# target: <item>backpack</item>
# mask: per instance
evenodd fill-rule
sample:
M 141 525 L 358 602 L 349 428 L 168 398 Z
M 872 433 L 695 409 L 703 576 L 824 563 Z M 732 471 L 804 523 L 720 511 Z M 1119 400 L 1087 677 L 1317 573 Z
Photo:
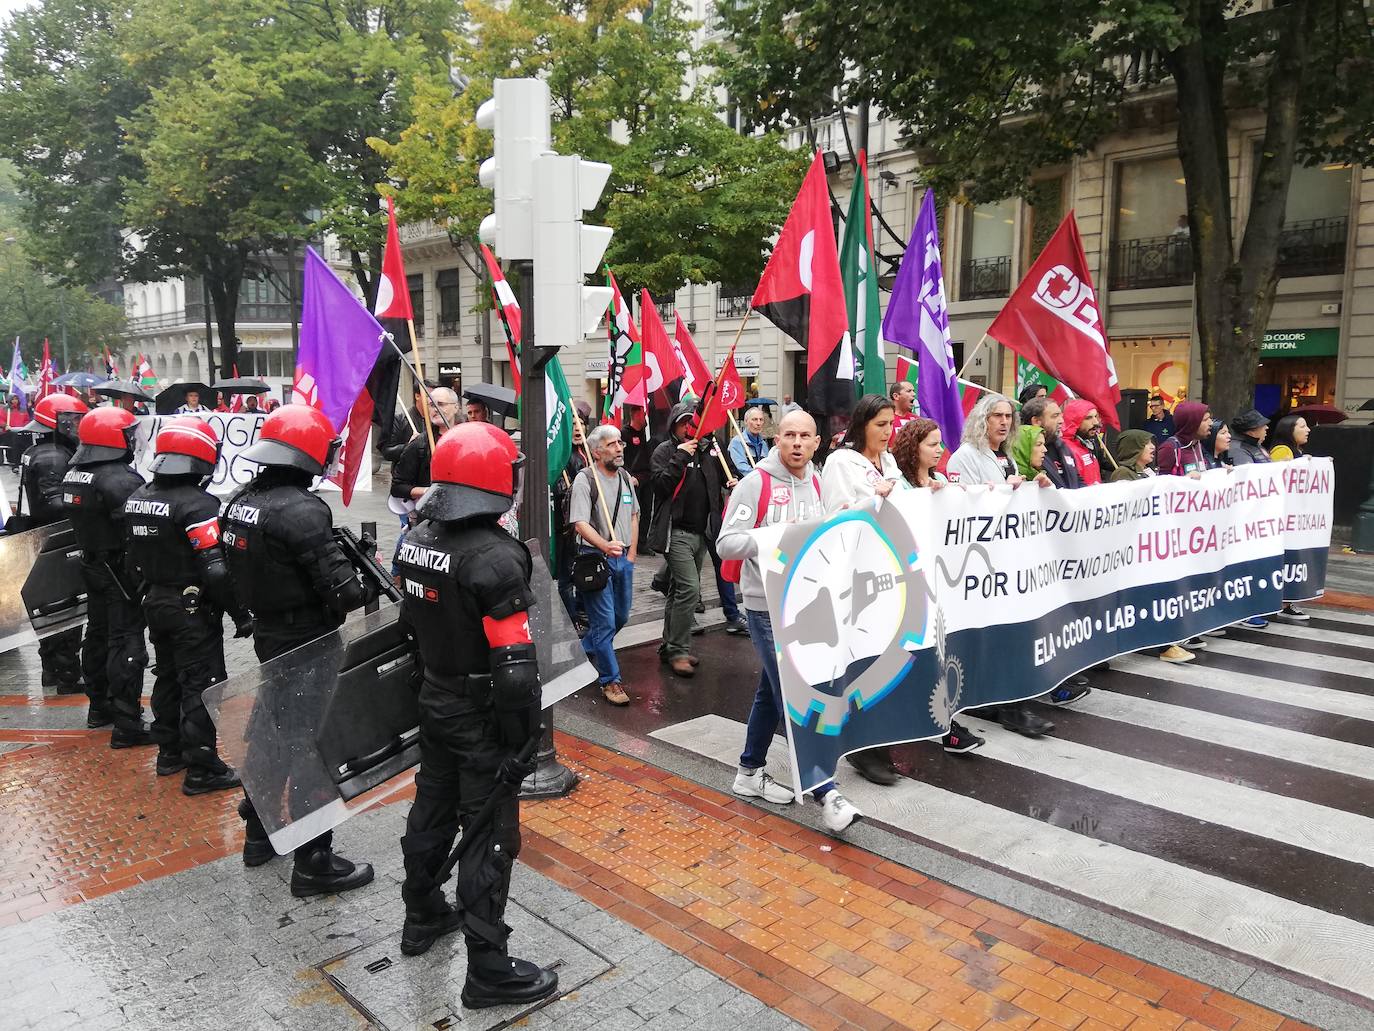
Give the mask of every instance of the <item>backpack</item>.
M 759 528 L 762 524 L 768 509 L 771 505 L 771 476 L 765 469 L 755 469 L 761 479 L 760 496 L 760 503 L 757 507 L 754 528 Z M 737 559 L 721 560 L 720 575 L 723 581 L 733 584 L 739 584 L 745 560 Z M 819 477 L 813 473 L 813 486 L 818 497 L 821 491 Z M 769 504 L 762 504 L 765 498 L 769 498 Z

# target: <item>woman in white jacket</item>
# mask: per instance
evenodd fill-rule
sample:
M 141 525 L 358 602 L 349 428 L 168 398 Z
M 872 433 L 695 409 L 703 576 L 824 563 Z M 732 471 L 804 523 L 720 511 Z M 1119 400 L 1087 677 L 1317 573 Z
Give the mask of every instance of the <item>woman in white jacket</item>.
M 827 455 L 821 476 L 821 499 L 826 515 L 861 504 L 875 497 L 886 498 L 894 489 L 904 489 L 904 482 L 895 460 L 888 449 L 895 413 L 894 405 L 889 397 L 869 394 L 862 397 L 856 402 L 842 446 Z M 898 782 L 899 776 L 893 764 L 889 746 L 879 746 L 850 754 L 847 759 L 867 780 L 880 785 L 891 786 Z

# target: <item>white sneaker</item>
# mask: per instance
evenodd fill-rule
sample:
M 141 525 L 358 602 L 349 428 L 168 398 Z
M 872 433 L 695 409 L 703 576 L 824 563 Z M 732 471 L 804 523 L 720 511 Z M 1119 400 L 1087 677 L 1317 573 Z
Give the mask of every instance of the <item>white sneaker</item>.
M 733 793 L 740 797 L 759 798 L 772 804 L 785 805 L 794 802 L 794 794 L 792 790 L 773 779 L 765 769 L 761 768 L 750 772 L 738 771 L 733 784 Z
M 837 790 L 832 790 L 825 797 L 821 804 L 823 822 L 827 830 L 832 834 L 838 835 L 844 831 L 853 823 L 865 815 L 851 803 Z

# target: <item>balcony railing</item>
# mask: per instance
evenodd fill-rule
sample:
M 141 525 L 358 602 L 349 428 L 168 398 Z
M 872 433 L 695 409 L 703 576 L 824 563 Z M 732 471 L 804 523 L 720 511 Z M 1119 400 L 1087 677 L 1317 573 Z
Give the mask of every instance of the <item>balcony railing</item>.
M 1113 290 L 1154 288 L 1189 284 L 1192 279 L 1192 271 L 1189 236 L 1181 233 L 1168 236 L 1119 241 L 1113 248 L 1108 287 Z
M 133 334 L 139 334 L 165 328 L 171 328 L 186 324 L 188 320 L 181 310 L 126 319 L 126 332 Z
M 659 301 L 655 302 L 655 306 L 662 321 L 667 325 L 673 321 L 673 315 L 675 308 L 675 300 L 671 299 L 664 301 Z
M 1280 238 L 1278 264 L 1280 275 L 1287 277 L 1339 274 L 1344 271 L 1348 225 L 1346 217 L 1313 219 L 1285 224 Z
M 719 290 L 717 299 L 716 314 L 718 318 L 742 318 L 748 313 L 754 290 L 722 286 Z
M 258 324 L 290 324 L 292 320 L 292 306 L 290 302 L 240 302 L 237 307 L 236 318 L 237 325 L 242 326 Z M 184 324 L 202 324 L 206 317 L 205 306 L 201 301 L 186 304 Z M 213 308 L 210 314 L 211 321 L 214 321 Z
M 960 299 L 965 300 L 984 298 L 1004 297 L 1009 295 L 1011 282 L 1011 256 L 1001 256 L 988 258 L 968 259 L 963 262 L 961 270 Z
M 455 337 L 459 335 L 460 319 L 456 317 L 448 318 L 441 316 L 438 322 L 438 337 Z

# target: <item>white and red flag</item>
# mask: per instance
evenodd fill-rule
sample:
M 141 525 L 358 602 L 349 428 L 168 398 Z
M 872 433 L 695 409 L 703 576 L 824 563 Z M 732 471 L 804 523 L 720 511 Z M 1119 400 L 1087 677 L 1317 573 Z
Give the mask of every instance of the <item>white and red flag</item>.
M 505 332 L 507 349 L 516 397 L 520 398 L 521 390 L 520 365 L 519 357 L 522 328 L 522 316 L 518 302 L 493 252 L 484 244 L 480 244 L 481 253 L 491 278 L 494 303 L 499 313 Z
M 1078 396 L 1092 402 L 1105 424 L 1120 429 L 1117 407 L 1121 397 L 1117 374 L 1109 352 L 1108 340 L 1073 212 L 1070 211 L 988 330 L 988 335 L 1061 383 Z
M 674 309 L 675 329 L 672 343 L 682 365 L 687 370 L 690 390 L 694 396 L 701 397 L 712 379 L 709 369 L 696 346 L 686 322 Z

